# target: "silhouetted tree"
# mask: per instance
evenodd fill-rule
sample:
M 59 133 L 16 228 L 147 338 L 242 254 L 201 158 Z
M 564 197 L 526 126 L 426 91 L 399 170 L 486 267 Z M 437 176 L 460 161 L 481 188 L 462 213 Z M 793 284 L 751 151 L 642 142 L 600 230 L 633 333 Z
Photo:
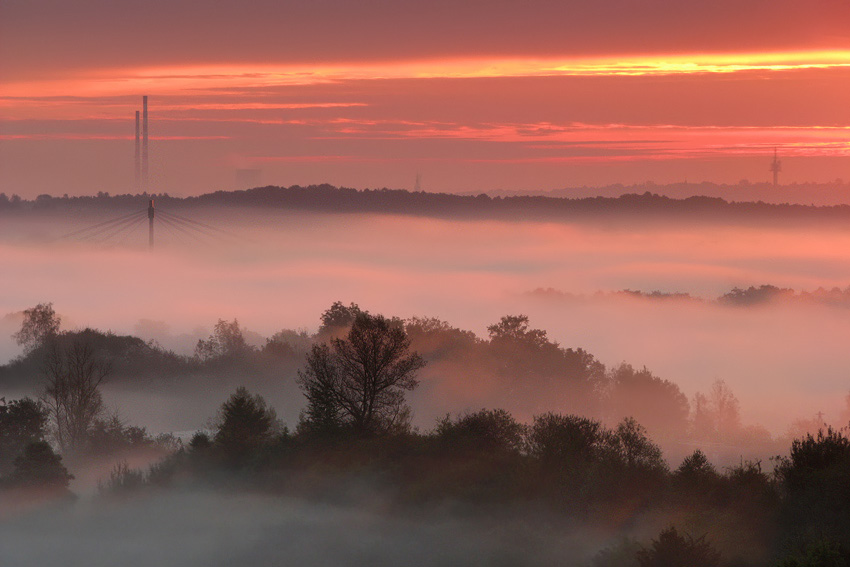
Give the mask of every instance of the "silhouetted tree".
M 708 394 L 696 393 L 694 400 L 694 411 L 691 425 L 693 434 L 696 439 L 729 442 L 735 439 L 741 432 L 740 407 L 739 401 L 725 382 L 719 379 L 714 381 Z
M 526 491 L 523 474 L 525 426 L 517 421 L 504 409 L 483 410 L 459 416 L 455 420 L 448 416 L 439 422 L 434 432 L 435 448 L 437 452 L 435 464 L 442 470 L 439 476 L 440 493 L 467 500 L 487 500 L 497 502 L 505 502 Z
M 687 398 L 675 383 L 655 377 L 648 369 L 635 370 L 631 365 L 623 363 L 608 373 L 609 384 L 606 408 L 613 418 L 620 419 L 631 416 L 648 429 L 654 437 L 681 438 L 686 436 L 690 409 Z
M 307 366 L 303 371 L 299 371 L 299 384 L 309 403 L 302 414 L 298 428 L 299 432 L 314 433 L 327 435 L 340 432 L 348 425 L 349 419 L 338 392 L 342 387 L 342 380 L 331 349 L 327 344 L 315 345 L 307 356 Z
M 520 453 L 524 448 L 525 427 L 514 419 L 505 409 L 483 410 L 460 416 L 454 420 L 448 416 L 438 422 L 435 432 L 438 438 L 447 443 L 450 448 L 488 452 L 509 453 Z
M 850 547 L 850 462 L 850 438 L 844 431 L 828 428 L 820 431 L 815 435 L 809 434 L 793 441 L 789 456 L 781 460 L 776 472 L 786 495 L 783 502 L 785 521 L 792 532 L 810 532 L 833 537 Z
M 293 357 L 297 355 L 302 356 L 312 346 L 312 340 L 306 331 L 301 330 L 297 331 L 288 329 L 284 329 L 276 333 L 271 337 L 267 341 L 263 348 L 263 352 L 278 357 Z
M 672 474 L 672 481 L 675 492 L 684 503 L 693 505 L 696 498 L 705 499 L 718 492 L 720 485 L 720 476 L 703 452 L 698 449 L 685 458 L 681 464 Z
M 92 423 L 88 435 L 88 449 L 91 453 L 108 454 L 131 449 L 154 446 L 155 442 L 148 434 L 144 427 L 133 426 L 125 424 L 116 414 L 105 418 L 97 417 Z
M 692 412 L 690 422 L 690 429 L 692 438 L 701 441 L 716 440 L 716 426 L 709 405 L 708 399 L 703 393 L 697 392 L 694 396 L 691 406 Z
M 765 303 L 772 301 L 781 297 L 794 297 L 793 289 L 781 288 L 771 285 L 762 285 L 757 288 L 753 286 L 743 289 L 735 287 L 729 292 L 718 298 L 718 302 L 724 304 L 738 306 L 747 306 Z
M 345 337 L 332 339 L 329 345 L 315 345 L 307 356 L 306 366 L 299 374 L 299 383 L 308 401 L 305 417 L 306 424 L 321 427 L 336 425 L 349 427 L 358 432 L 384 432 L 406 426 L 409 419 L 409 408 L 406 404 L 404 392 L 417 387 L 416 372 L 426 364 L 417 353 L 410 351 L 410 342 L 402 326 L 381 316 L 359 313 Z
M 53 423 L 56 440 L 63 451 L 83 448 L 87 442 L 91 428 L 95 421 L 103 412 L 103 402 L 99 386 L 112 370 L 109 364 L 97 356 L 89 343 L 69 336 L 66 340 L 53 341 L 49 346 L 45 356 L 44 371 L 47 380 L 41 399 L 47 408 Z
M 762 470 L 761 461 L 757 460 L 742 460 L 739 464 L 728 468 L 726 475 L 726 488 L 731 499 L 739 509 L 747 509 L 760 513 L 772 513 L 777 499 L 776 488 L 772 478 Z
M 535 459 L 539 472 L 538 489 L 560 497 L 558 503 L 566 499 L 572 509 L 585 497 L 585 488 L 593 475 L 598 472 L 597 466 L 609 449 L 611 433 L 597 421 L 577 416 L 548 413 L 536 416 L 527 434 L 527 447 L 529 455 Z
M 352 302 L 349 306 L 345 306 L 341 301 L 335 301 L 332 306 L 322 313 L 320 318 L 321 324 L 318 330 L 317 334 L 320 339 L 337 338 L 341 336 L 351 327 L 358 315 L 368 313 L 361 310 L 358 305 Z
M 41 403 L 30 398 L 26 397 L 6 403 L 4 399 L 0 400 L 0 475 L 6 472 L 15 458 L 28 443 L 44 440 L 48 418 L 47 411 Z
M 243 355 L 251 350 L 244 337 L 243 331 L 236 319 L 230 322 L 219 319 L 211 336 L 206 340 L 199 340 L 195 349 L 195 356 L 202 361 L 210 361 L 218 359 L 237 357 Z
M 528 450 L 530 455 L 538 459 L 546 467 L 570 468 L 585 467 L 591 462 L 597 459 L 608 434 L 600 422 L 573 415 L 562 415 L 551 413 L 535 416 L 528 432 Z
M 274 409 L 269 407 L 261 396 L 250 394 L 246 388 L 240 386 L 221 407 L 215 425 L 216 430 L 213 441 L 215 447 L 229 464 L 234 465 L 243 464 L 246 457 L 271 440 L 278 429 L 277 417 Z M 193 449 L 200 446 L 202 440 L 196 436 L 193 440 Z
M 189 444 L 189 448 L 193 451 L 207 451 L 212 445 L 212 441 L 207 433 L 203 432 L 196 432 L 191 438 Z
M 680 466 L 673 473 L 674 478 L 683 483 L 689 486 L 708 484 L 715 482 L 718 477 L 718 473 L 706 456 L 701 450 L 697 449 L 690 455 L 685 458 Z
M 473 355 L 472 350 L 477 348 L 483 342 L 472 332 L 453 327 L 445 321 L 435 318 L 413 317 L 405 321 L 405 329 L 414 347 L 425 356 L 429 355 L 443 361 L 447 358 L 462 358 L 467 360 Z
M 597 388 L 604 378 L 604 366 L 588 353 L 580 349 L 563 349 L 555 342 L 549 340 L 546 331 L 531 328 L 527 315 L 512 315 L 502 317 L 499 323 L 489 326 L 489 349 L 496 363 L 496 372 L 511 382 L 512 387 L 535 391 L 545 388 L 559 388 L 558 393 L 569 393 L 562 402 L 570 405 L 571 409 L 587 411 L 595 405 Z
M 680 535 L 674 526 L 661 532 L 657 539 L 653 540 L 649 548 L 643 548 L 637 552 L 637 557 L 640 567 L 715 567 L 719 565 L 721 557 L 719 552 L 702 536 L 695 539 L 690 534 Z
M 725 440 L 734 435 L 740 428 L 740 405 L 738 400 L 723 380 L 715 380 L 709 393 L 708 400 L 713 411 L 715 420 L 717 433 L 719 440 Z
M 805 546 L 802 550 L 787 557 L 779 563 L 778 567 L 846 567 L 850 566 L 850 553 L 838 542 L 832 541 L 827 538 L 819 538 L 819 539 Z
M 36 441 L 26 446 L 23 451 L 14 461 L 14 469 L 10 479 L 13 486 L 25 488 L 35 488 L 53 491 L 66 491 L 73 477 L 62 464 L 62 458 L 55 453 L 48 443 L 44 441 Z
M 667 466 L 663 459 L 661 449 L 646 435 L 646 429 L 633 418 L 629 417 L 624 420 L 617 426 L 611 439 L 612 447 L 623 463 L 630 469 L 641 469 L 659 471 L 665 471 Z
M 543 330 L 530 328 L 528 315 L 510 315 L 502 317 L 498 323 L 488 327 L 491 343 L 500 348 L 510 348 L 519 345 L 525 345 L 530 348 L 538 350 L 557 345 L 548 340 L 547 333 Z
M 127 461 L 118 461 L 110 471 L 108 479 L 104 482 L 98 482 L 98 491 L 101 496 L 117 497 L 136 492 L 143 488 L 145 483 L 145 475 L 143 471 L 130 468 Z
M 12 335 L 18 344 L 24 347 L 26 353 L 31 352 L 41 346 L 48 340 L 58 334 L 61 320 L 54 311 L 52 303 L 42 303 L 24 311 L 24 318 L 20 330 Z
M 614 502 L 621 500 L 631 500 L 634 506 L 653 505 L 657 502 L 666 483 L 668 467 L 662 456 L 661 449 L 649 439 L 644 428 L 632 418 L 627 418 L 606 436 L 600 460 L 588 480 L 590 484 L 587 489 L 589 498 L 603 501 Z

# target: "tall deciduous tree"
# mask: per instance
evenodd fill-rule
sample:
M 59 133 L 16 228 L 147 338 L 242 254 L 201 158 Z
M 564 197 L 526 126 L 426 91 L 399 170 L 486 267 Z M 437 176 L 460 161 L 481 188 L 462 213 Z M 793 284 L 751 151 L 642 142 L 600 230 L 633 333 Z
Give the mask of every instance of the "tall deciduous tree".
M 353 303 L 346 307 L 341 301 L 337 301 L 321 315 L 321 325 L 317 333 L 320 338 L 336 338 L 340 337 L 351 327 L 358 315 L 365 313 L 357 304 Z
M 617 420 L 631 416 L 647 428 L 654 437 L 671 438 L 680 438 L 685 436 L 688 424 L 689 406 L 687 398 L 675 383 L 656 377 L 646 368 L 638 370 L 628 364 L 624 363 L 608 372 L 609 379 L 607 400 L 609 410 Z
M 740 419 L 740 405 L 738 400 L 731 390 L 723 380 L 715 380 L 709 393 L 709 400 L 714 413 L 717 433 L 719 440 L 723 441 L 728 439 L 736 434 L 740 428 L 741 424 Z
M 417 353 L 410 351 L 410 342 L 401 324 L 378 315 L 359 312 L 345 338 L 333 338 L 329 344 L 314 345 L 307 357 L 306 366 L 299 374 L 299 383 L 308 400 L 308 405 L 304 418 L 308 427 L 319 428 L 349 427 L 358 432 L 384 432 L 406 425 L 409 419 L 409 408 L 405 402 L 405 392 L 417 387 L 416 372 L 426 364 Z
M 667 471 L 667 466 L 663 459 L 660 447 L 653 443 L 646 433 L 646 429 L 633 418 L 629 417 L 625 419 L 616 427 L 612 441 L 612 446 L 623 463 L 630 469 L 641 469 L 657 471 Z
M 211 336 L 206 340 L 199 340 L 196 346 L 195 354 L 200 360 L 207 361 L 229 357 L 235 357 L 246 353 L 251 349 L 245 340 L 243 331 L 240 327 L 237 318 L 230 322 L 219 319 Z
M 97 418 L 103 414 L 104 407 L 100 386 L 111 370 L 110 364 L 99 358 L 89 342 L 71 337 L 68 341 L 57 341 L 52 344 L 45 356 L 44 369 L 46 383 L 41 399 L 47 408 L 53 423 L 56 440 L 63 451 L 83 448 L 88 440 L 90 431 Z
M 52 303 L 42 303 L 24 311 L 24 318 L 20 330 L 12 335 L 18 345 L 23 346 L 27 354 L 45 343 L 48 339 L 57 335 L 60 327 L 60 318 L 54 311 Z
M 604 377 L 604 366 L 591 355 L 581 349 L 562 348 L 558 343 L 550 340 L 544 330 L 531 328 L 527 315 L 511 315 L 502 317 L 499 323 L 489 326 L 489 348 L 496 366 L 496 373 L 509 381 L 514 390 L 521 389 L 532 394 L 541 389 L 546 389 L 559 398 L 559 404 L 568 406 L 572 411 L 592 412 L 598 404 L 597 390 Z
M 731 442 L 741 431 L 740 405 L 738 400 L 726 383 L 718 379 L 713 382 L 708 394 L 697 393 L 693 400 L 693 412 L 691 420 L 692 434 L 696 440 L 709 440 L 719 442 Z

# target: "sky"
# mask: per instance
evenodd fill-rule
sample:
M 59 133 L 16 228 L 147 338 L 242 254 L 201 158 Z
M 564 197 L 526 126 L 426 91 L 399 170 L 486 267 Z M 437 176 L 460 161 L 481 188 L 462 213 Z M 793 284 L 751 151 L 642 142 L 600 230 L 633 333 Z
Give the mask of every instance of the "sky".
M 253 183 L 282 185 L 324 183 L 354 187 L 413 188 L 419 173 L 421 189 L 432 191 L 547 190 L 573 186 L 640 183 L 768 181 L 774 148 L 782 159 L 781 183 L 850 179 L 850 108 L 845 101 L 850 79 L 850 3 L 843 0 L 771 1 L 568 0 L 535 2 L 418 0 L 210 1 L 4 0 L 0 5 L 0 192 L 24 196 L 134 192 L 134 115 L 144 94 L 150 96 L 150 191 L 186 195 L 238 188 L 237 170 L 250 170 Z

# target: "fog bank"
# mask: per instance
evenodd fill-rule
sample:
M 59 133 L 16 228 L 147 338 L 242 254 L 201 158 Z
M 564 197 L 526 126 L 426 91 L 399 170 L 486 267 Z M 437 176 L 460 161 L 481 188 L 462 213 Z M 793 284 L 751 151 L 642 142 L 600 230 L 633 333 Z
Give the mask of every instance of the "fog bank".
M 22 567 L 92 567 L 121 565 L 174 567 L 251 565 L 352 566 L 410 565 L 445 566 L 468 565 L 548 565 L 579 561 L 607 541 L 606 535 L 563 531 L 566 525 L 552 526 L 527 514 L 490 518 L 460 514 L 447 509 L 420 515 L 382 509 L 384 502 L 379 493 L 368 493 L 356 505 L 312 502 L 292 498 L 196 492 L 188 493 L 170 492 L 123 502 L 82 501 L 66 507 L 25 514 L 4 523 L 0 535 L 0 543 L 6 564 Z
M 688 396 L 707 389 L 714 379 L 724 379 L 741 400 L 744 417 L 783 433 L 790 420 L 824 411 L 833 420 L 849 387 L 846 377 L 847 310 L 838 307 L 777 303 L 743 309 L 688 301 L 654 301 L 616 296 L 592 297 L 596 291 L 627 289 L 677 291 L 711 299 L 734 288 L 766 283 L 803 290 L 850 284 L 850 232 L 835 228 L 776 228 L 709 225 L 598 226 L 578 223 L 459 221 L 375 215 L 316 214 L 235 209 L 199 211 L 199 221 L 225 227 L 240 238 L 193 240 L 175 230 L 158 229 L 156 250 L 147 251 L 145 225 L 127 233 L 123 243 L 51 241 L 54 237 L 97 221 L 86 216 L 63 224 L 49 218 L 25 229 L 6 224 L 0 245 L 4 266 L 0 274 L 0 314 L 17 312 L 43 301 L 52 301 L 67 328 L 88 326 L 141 335 L 187 355 L 219 318 L 238 318 L 256 345 L 281 328 L 317 329 L 319 315 L 335 301 L 354 302 L 374 313 L 400 317 L 433 316 L 486 338 L 486 328 L 507 314 L 528 313 L 532 324 L 566 347 L 583 347 L 609 367 L 625 361 L 678 384 Z M 233 383 L 207 388 L 216 399 L 198 399 L 192 419 L 178 418 L 182 391 L 166 398 L 116 393 L 110 399 L 130 419 L 169 431 L 201 426 Z M 488 396 L 486 385 L 454 386 L 443 380 L 427 406 L 414 407 L 420 426 L 430 426 L 441 413 L 474 409 L 503 402 Z M 298 392 L 283 386 L 260 393 L 284 406 L 283 418 L 292 425 L 297 419 Z M 6 361 L 21 350 L 8 338 L 20 320 L 11 315 L 0 323 L 0 353 Z M 537 288 L 552 288 L 590 297 L 544 297 L 527 293 Z

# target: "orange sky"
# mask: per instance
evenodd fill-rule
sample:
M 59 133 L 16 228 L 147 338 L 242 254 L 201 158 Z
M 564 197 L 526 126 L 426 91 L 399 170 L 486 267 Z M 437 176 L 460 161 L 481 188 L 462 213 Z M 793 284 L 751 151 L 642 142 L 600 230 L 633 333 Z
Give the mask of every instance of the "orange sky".
M 645 182 L 768 180 L 770 159 L 776 147 L 784 161 L 783 182 L 823 181 L 850 177 L 850 110 L 846 104 L 850 67 L 850 5 L 839 1 L 734 3 L 723 1 L 675 5 L 653 0 L 634 6 L 615 1 L 510 3 L 472 1 L 461 6 L 439 0 L 424 11 L 420 3 L 365 1 L 356 10 L 341 0 L 304 3 L 260 1 L 249 5 L 151 1 L 139 6 L 93 0 L 75 2 L 9 0 L 0 8 L 0 191 L 31 197 L 41 193 L 133 192 L 133 115 L 145 93 L 150 96 L 152 190 L 183 195 L 235 187 L 236 168 L 259 169 L 262 184 L 329 183 L 358 187 L 411 187 L 418 172 L 427 190 L 474 191 L 491 189 L 544 190 L 571 186 Z

